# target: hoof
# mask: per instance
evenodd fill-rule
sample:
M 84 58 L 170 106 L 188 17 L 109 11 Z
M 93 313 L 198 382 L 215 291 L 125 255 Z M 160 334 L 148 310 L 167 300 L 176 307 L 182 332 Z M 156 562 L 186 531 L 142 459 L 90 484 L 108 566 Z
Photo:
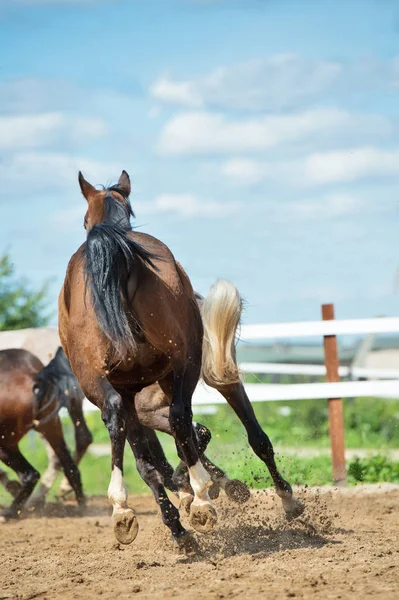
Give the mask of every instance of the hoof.
M 217 515 L 215 509 L 209 502 L 205 502 L 201 504 L 192 504 L 190 512 L 190 523 L 193 528 L 200 533 L 207 533 L 211 531 L 214 527 L 217 521 Z
M 9 480 L 4 488 L 11 494 L 14 499 L 20 491 L 22 487 L 20 483 L 18 481 L 14 480 Z
M 35 511 L 39 512 L 43 510 L 45 506 L 45 498 L 43 497 L 33 497 L 29 498 L 25 506 L 25 508 L 29 510 L 30 511 Z
M 217 482 L 213 482 L 211 486 L 210 486 L 208 490 L 208 494 L 211 500 L 217 499 L 219 497 L 220 491 L 220 486 Z
M 119 509 L 113 513 L 114 532 L 115 536 L 119 543 L 126 545 L 132 543 L 137 536 L 139 528 L 138 522 L 135 514 L 133 510 L 129 508 Z
M 224 488 L 225 493 L 229 499 L 236 503 L 242 504 L 246 502 L 250 499 L 250 491 L 246 484 L 236 479 L 228 480 Z
M 57 497 L 58 500 L 64 502 L 73 499 L 75 495 L 73 488 L 66 490 L 59 490 Z
M 176 545 L 179 553 L 189 557 L 197 556 L 199 552 L 199 547 L 197 542 L 193 536 L 188 532 L 185 533 L 177 538 L 173 538 Z
M 20 514 L 9 509 L 5 509 L 1 514 L 0 512 L 0 524 L 3 524 L 12 520 L 15 520 L 19 518 Z
M 81 498 L 83 499 L 78 500 L 78 511 L 77 511 L 79 516 L 83 516 L 86 514 L 86 510 L 87 506 L 85 497 Z
M 194 497 L 188 494 L 186 495 L 185 495 L 180 499 L 180 503 L 179 508 L 180 509 L 184 510 L 187 515 L 189 515 L 191 506 L 194 499 Z
M 292 520 L 298 517 L 303 513 L 305 509 L 305 505 L 299 500 L 293 496 L 290 498 L 282 498 L 283 507 L 285 511 L 287 520 Z

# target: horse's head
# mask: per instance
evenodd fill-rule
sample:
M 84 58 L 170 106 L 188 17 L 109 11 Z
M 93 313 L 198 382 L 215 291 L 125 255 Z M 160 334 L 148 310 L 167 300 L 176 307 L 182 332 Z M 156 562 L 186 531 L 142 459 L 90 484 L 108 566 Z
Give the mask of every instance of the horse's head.
M 129 175 L 123 170 L 117 184 L 110 187 L 98 190 L 84 178 L 83 174 L 79 171 L 79 183 L 83 196 L 86 198 L 88 205 L 84 220 L 84 226 L 88 234 L 96 225 L 103 223 L 111 223 L 126 229 L 130 229 L 130 218 L 133 214 L 129 200 L 131 188 Z

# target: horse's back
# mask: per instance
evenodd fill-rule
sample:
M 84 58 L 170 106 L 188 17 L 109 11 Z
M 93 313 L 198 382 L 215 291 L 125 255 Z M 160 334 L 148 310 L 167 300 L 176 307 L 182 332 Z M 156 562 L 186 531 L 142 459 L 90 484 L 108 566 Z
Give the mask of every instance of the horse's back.
M 33 385 L 36 375 L 43 369 L 43 365 L 37 357 L 28 351 L 23 349 L 10 349 L 0 351 L 0 430 L 13 436 L 11 440 L 17 442 L 25 433 L 32 420 L 33 402 L 34 397 L 33 392 Z
M 33 376 L 45 367 L 40 360 L 40 359 L 30 352 L 24 349 L 18 349 L 10 348 L 12 349 L 0 350 L 0 380 L 5 376 L 9 376 L 10 372 L 23 372 Z
M 157 271 L 145 266 L 140 266 L 137 281 L 137 287 L 132 304 L 133 310 L 142 325 L 146 337 L 155 347 L 169 355 L 177 351 L 184 357 L 184 351 L 197 342 L 198 347 L 202 345 L 202 323 L 194 291 L 189 278 L 179 263 L 175 261 L 173 254 L 165 244 L 147 234 L 134 232 L 134 239 L 157 256 L 153 261 Z

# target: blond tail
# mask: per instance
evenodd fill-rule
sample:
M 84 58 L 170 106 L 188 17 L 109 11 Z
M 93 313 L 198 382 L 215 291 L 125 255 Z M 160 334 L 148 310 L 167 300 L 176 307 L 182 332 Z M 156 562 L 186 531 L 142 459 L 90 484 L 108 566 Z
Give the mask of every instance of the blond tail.
M 208 295 L 202 302 L 201 310 L 204 329 L 204 334 L 202 358 L 202 377 L 207 384 L 215 387 L 239 382 L 239 371 L 235 356 L 235 344 L 236 332 L 239 325 L 242 311 L 242 300 L 236 287 L 231 283 L 222 279 L 218 279 L 211 289 Z

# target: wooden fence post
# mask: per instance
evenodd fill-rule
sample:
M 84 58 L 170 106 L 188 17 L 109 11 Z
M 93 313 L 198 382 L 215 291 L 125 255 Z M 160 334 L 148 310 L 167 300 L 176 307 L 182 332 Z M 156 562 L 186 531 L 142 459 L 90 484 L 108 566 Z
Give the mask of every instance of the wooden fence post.
M 331 444 L 333 476 L 334 485 L 338 485 L 342 486 L 346 485 L 345 443 L 344 438 L 344 426 L 342 398 L 330 398 L 328 402 L 329 428 Z M 329 382 L 339 382 L 339 362 L 337 346 L 337 340 L 335 335 L 324 336 L 324 352 L 326 371 L 326 380 Z M 322 307 L 322 316 L 323 320 L 334 320 L 334 304 L 324 304 Z

